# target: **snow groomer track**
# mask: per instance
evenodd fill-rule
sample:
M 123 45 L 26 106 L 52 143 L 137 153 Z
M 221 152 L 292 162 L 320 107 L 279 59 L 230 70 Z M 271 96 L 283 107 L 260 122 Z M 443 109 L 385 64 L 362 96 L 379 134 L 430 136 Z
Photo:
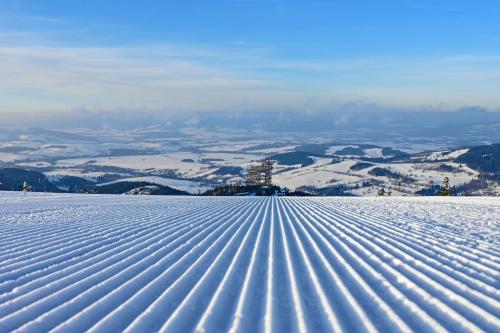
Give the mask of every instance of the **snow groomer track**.
M 262 198 L 240 197 L 218 198 L 27 194 L 0 192 L 0 332 L 82 332 L 150 332 L 154 331 L 177 332 L 343 332 L 500 332 L 500 251 L 499 242 L 500 220 L 500 200 L 489 198 L 371 198 Z

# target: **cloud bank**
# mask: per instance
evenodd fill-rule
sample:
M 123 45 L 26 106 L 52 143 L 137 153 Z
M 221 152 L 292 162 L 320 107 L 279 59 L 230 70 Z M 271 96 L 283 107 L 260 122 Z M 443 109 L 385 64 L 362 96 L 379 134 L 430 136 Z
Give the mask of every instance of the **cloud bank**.
M 492 109 L 500 108 L 500 56 L 478 55 L 464 55 L 420 58 L 410 57 L 384 57 L 337 59 L 295 59 L 276 56 L 271 48 L 260 48 L 240 43 L 221 45 L 188 45 L 166 44 L 107 47 L 97 46 L 68 46 L 56 44 L 2 43 L 0 50 L 0 112 L 62 112 L 77 108 L 96 110 L 120 110 L 221 111 L 303 110 L 326 111 L 334 104 L 362 100 L 393 107 L 412 108 L 428 105 L 444 109 L 470 105 L 479 105 Z M 20 34 L 4 33 L 4 39 L 21 39 Z

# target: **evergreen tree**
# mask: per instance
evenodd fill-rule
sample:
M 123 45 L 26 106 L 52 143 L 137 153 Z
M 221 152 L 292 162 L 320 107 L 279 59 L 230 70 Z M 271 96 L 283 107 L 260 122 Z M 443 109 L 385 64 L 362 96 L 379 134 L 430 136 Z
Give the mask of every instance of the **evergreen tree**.
M 27 181 L 24 181 L 22 185 L 20 186 L 20 190 L 24 192 L 29 192 L 31 190 L 29 184 L 28 185 Z
M 442 186 L 438 192 L 438 196 L 451 196 L 452 192 L 449 181 L 449 177 L 445 177 Z

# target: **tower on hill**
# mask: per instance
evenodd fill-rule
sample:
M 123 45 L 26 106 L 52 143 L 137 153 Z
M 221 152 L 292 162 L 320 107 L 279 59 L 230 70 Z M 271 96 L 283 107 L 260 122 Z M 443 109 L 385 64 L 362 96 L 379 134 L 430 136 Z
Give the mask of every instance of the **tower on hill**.
M 249 165 L 247 169 L 246 184 L 249 185 L 257 185 L 268 186 L 272 185 L 272 172 L 274 168 L 274 162 L 270 157 L 266 157 L 257 164 L 253 164 Z

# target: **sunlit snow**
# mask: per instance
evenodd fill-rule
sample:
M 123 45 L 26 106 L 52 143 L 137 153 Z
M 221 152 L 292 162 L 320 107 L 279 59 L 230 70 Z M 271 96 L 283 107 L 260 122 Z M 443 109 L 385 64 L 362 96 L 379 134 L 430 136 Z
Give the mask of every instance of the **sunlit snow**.
M 500 200 L 491 198 L 379 198 L 167 197 L 47 194 L 0 192 L 0 331 L 41 332 L 116 332 L 126 330 L 132 332 L 220 332 L 293 332 L 298 331 L 321 332 L 445 332 L 500 332 L 500 249 L 499 245 L 500 217 Z

